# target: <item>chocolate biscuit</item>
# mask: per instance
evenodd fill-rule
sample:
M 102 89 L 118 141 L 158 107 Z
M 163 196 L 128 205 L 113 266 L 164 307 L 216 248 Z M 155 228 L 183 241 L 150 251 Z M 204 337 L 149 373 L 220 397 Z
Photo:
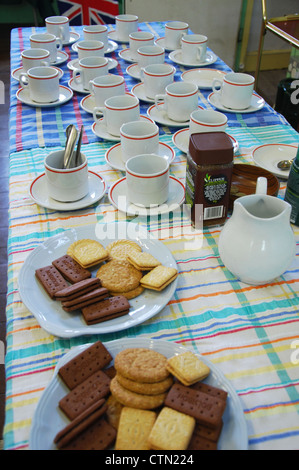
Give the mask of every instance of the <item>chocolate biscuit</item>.
M 50 297 L 50 298 L 54 299 L 57 292 L 70 286 L 61 274 L 54 266 L 50 265 L 45 267 L 40 268 L 35 271 L 35 275 L 43 287 Z
M 214 397 L 216 397 L 222 400 L 226 401 L 228 393 L 224 390 L 210 385 L 203 382 L 197 382 L 190 387 L 190 388 L 206 393 Z
M 106 299 L 88 306 L 82 308 L 82 313 L 86 323 L 90 325 L 105 321 L 121 316 L 126 315 L 129 311 L 130 305 L 127 299 L 124 296 L 120 295 L 118 296 L 110 297 Z
M 89 292 L 101 286 L 100 280 L 97 278 L 89 278 L 78 282 L 72 285 L 68 285 L 64 288 L 57 292 L 56 291 L 56 296 L 57 300 L 63 301 L 75 299 L 79 296 Z
M 62 302 L 62 306 L 65 311 L 70 312 L 77 310 L 104 299 L 109 296 L 109 291 L 105 288 L 101 287 L 99 288 L 94 290 L 86 294 L 80 296 L 72 300 Z
M 94 451 L 107 449 L 112 445 L 115 440 L 116 436 L 116 431 L 113 426 L 108 423 L 104 417 L 101 417 L 81 433 L 67 445 L 60 450 L 94 450 Z
M 112 356 L 101 341 L 97 341 L 68 362 L 59 369 L 58 373 L 60 377 L 70 390 L 74 389 L 78 385 L 83 382 L 94 373 L 109 365 L 112 359 Z
M 97 401 L 107 396 L 110 390 L 110 379 L 103 371 L 98 371 L 74 388 L 59 401 L 59 407 L 71 421 Z
M 167 406 L 194 417 L 198 423 L 214 429 L 220 425 L 226 404 L 225 401 L 202 392 L 177 383 L 172 386 L 165 400 L 165 406 Z
M 70 256 L 67 254 L 57 259 L 52 262 L 53 266 L 60 271 L 64 278 L 73 284 L 83 280 L 91 277 L 91 272 L 83 267 L 78 263 Z

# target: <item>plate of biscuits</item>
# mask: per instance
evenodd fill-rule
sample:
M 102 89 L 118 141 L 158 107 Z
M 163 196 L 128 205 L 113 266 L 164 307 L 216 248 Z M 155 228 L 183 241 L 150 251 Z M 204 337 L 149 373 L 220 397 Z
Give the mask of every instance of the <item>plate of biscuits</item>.
M 138 224 L 131 222 L 117 222 L 105 224 L 98 224 L 66 230 L 46 240 L 32 251 L 23 264 L 19 277 L 19 293 L 24 304 L 46 331 L 59 337 L 73 337 L 85 334 L 100 334 L 116 332 L 138 325 L 158 314 L 167 304 L 174 294 L 176 288 L 178 272 L 176 262 L 168 248 L 161 242 L 150 235 L 148 231 Z
M 105 343 L 100 341 L 77 346 L 69 351 L 58 361 L 52 379 L 42 394 L 34 414 L 28 447 L 32 450 L 108 450 L 112 449 L 121 451 L 136 450 L 246 450 L 248 446 L 248 435 L 244 413 L 239 397 L 231 384 L 217 367 L 203 356 L 175 343 L 147 338 L 134 338 L 134 346 L 130 337 Z

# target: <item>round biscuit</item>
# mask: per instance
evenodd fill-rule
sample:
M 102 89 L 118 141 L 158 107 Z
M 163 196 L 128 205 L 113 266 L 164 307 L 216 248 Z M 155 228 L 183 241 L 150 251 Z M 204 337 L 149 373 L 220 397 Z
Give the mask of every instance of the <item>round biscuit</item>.
M 167 378 L 170 374 L 167 368 L 167 360 L 165 356 L 153 350 L 146 348 L 128 348 L 116 354 L 114 365 L 116 371 L 126 378 L 140 382 L 151 383 L 158 382 Z
M 121 385 L 115 377 L 110 381 L 110 390 L 115 399 L 123 405 L 128 406 L 132 408 L 144 409 L 148 409 L 148 410 L 157 408 L 163 404 L 166 397 L 166 392 L 158 395 L 149 395 L 139 394 L 126 389 Z
M 134 298 L 142 294 L 144 290 L 144 286 L 143 288 L 140 284 L 138 287 L 132 290 L 126 292 L 122 292 L 122 295 L 128 299 L 129 300 Z M 119 293 L 118 292 L 114 292 L 110 291 L 110 295 L 112 296 L 119 295 Z
M 133 392 L 142 394 L 147 395 L 157 395 L 163 393 L 169 390 L 173 383 L 173 378 L 170 376 L 163 380 L 158 382 L 152 383 L 137 382 L 129 379 L 125 377 L 118 373 L 117 372 L 116 376 L 119 383 L 125 388 Z
M 127 260 L 127 255 L 132 252 L 141 252 L 142 250 L 140 246 L 135 242 L 131 240 L 124 239 L 120 239 L 112 242 L 107 245 L 106 249 L 108 252 L 110 260 L 111 259 Z
M 142 273 L 131 265 L 129 262 L 120 260 L 111 260 L 101 266 L 95 275 L 101 280 L 102 287 L 106 287 L 109 291 L 116 293 L 121 293 L 130 291 L 137 288 L 139 285 L 140 280 L 142 276 Z

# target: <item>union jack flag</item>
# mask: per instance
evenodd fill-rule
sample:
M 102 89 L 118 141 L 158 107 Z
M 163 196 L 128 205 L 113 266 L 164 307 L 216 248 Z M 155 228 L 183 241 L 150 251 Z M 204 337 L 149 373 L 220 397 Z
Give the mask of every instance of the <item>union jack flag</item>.
M 110 24 L 115 23 L 115 18 L 119 13 L 119 7 L 118 0 L 89 0 L 69 1 L 57 1 L 60 14 L 68 17 L 71 25 L 81 25 L 104 24 Z

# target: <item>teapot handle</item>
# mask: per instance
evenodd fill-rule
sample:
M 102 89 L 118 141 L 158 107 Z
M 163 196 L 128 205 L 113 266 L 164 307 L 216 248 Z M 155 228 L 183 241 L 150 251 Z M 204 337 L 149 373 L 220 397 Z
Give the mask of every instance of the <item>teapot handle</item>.
M 258 177 L 256 184 L 256 194 L 267 194 L 267 184 L 268 182 L 266 177 Z

